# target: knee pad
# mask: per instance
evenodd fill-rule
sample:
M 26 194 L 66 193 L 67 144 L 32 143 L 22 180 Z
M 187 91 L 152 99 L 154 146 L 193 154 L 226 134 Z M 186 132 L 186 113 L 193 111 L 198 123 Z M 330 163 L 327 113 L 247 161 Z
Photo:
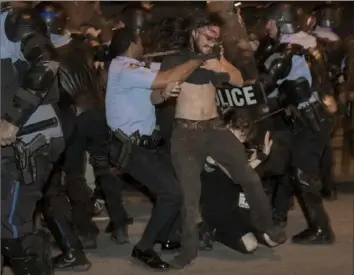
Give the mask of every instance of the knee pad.
M 243 253 L 250 253 L 254 252 L 257 248 L 258 247 L 258 243 L 257 239 L 253 233 L 250 232 L 244 235 L 240 238 L 240 242 L 242 246 Z

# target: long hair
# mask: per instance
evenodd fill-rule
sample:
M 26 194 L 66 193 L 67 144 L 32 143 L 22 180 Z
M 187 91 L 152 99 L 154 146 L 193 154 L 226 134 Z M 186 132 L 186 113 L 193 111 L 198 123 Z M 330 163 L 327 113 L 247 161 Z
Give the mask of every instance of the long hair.
M 187 49 L 190 45 L 191 39 L 191 35 L 192 31 L 198 28 L 206 26 L 221 26 L 223 23 L 220 17 L 215 13 L 210 13 L 205 10 L 198 8 L 192 9 L 187 9 L 178 15 L 171 17 L 166 18 L 157 23 L 155 28 L 152 30 L 152 34 L 156 39 L 155 51 L 157 52 L 161 51 L 176 50 L 183 50 Z

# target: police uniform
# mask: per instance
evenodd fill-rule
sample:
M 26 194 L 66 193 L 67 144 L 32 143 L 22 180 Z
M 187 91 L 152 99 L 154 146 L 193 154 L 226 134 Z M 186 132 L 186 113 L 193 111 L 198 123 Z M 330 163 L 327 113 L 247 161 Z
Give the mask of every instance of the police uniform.
M 44 135 L 46 142 L 41 148 L 27 156 L 21 155 L 11 146 L 1 147 L 1 182 L 2 204 L 1 218 L 2 222 L 1 239 L 1 250 L 3 255 L 9 258 L 14 274 L 52 274 L 52 268 L 50 262 L 50 248 L 46 235 L 41 231 L 33 232 L 33 225 L 32 216 L 37 202 L 41 197 L 41 191 L 49 175 L 52 166 L 51 163 L 56 161 L 62 150 L 64 145 L 62 128 L 59 121 L 58 126 L 21 137 L 23 143 L 31 143 L 38 138 L 38 134 Z M 11 9 L 1 13 L 1 104 L 1 114 L 5 119 L 20 128 L 25 125 L 30 124 L 57 116 L 54 106 L 59 97 L 57 86 L 54 80 L 58 69 L 58 63 L 53 46 L 46 36 L 46 26 L 39 16 L 30 9 Z
M 53 262 L 56 269 L 61 269 L 71 267 L 89 268 L 90 264 L 86 257 L 80 240 L 67 213 L 72 213 L 71 218 L 76 219 L 77 229 L 84 240 L 92 235 L 91 247 L 85 246 L 91 248 L 96 247 L 95 238 L 99 231 L 97 227 L 91 219 L 91 208 L 90 193 L 86 185 L 85 172 L 86 164 L 85 153 L 78 148 L 81 158 L 75 158 L 75 162 L 69 160 L 67 149 L 73 150 L 77 149 L 71 145 L 81 137 L 77 135 L 77 115 L 84 110 L 79 106 L 79 100 L 87 102 L 95 102 L 98 97 L 98 83 L 96 75 L 93 69 L 92 58 L 89 52 L 90 48 L 82 41 L 72 38 L 65 33 L 66 21 L 65 9 L 58 3 L 42 2 L 35 7 L 46 24 L 51 40 L 57 51 L 60 64 L 58 72 L 60 97 L 59 106 L 64 123 L 64 131 L 68 146 L 57 163 L 49 181 L 45 196 L 45 214 L 48 225 L 64 253 L 55 257 Z M 62 185 L 62 175 L 65 171 L 65 186 Z M 70 165 L 65 164 L 70 161 Z
M 106 116 L 108 125 L 113 132 L 120 131 L 129 139 L 137 135 L 142 138 L 149 141 L 155 133 L 156 121 L 155 108 L 150 99 L 151 93 L 151 86 L 156 76 L 157 72 L 145 67 L 142 63 L 137 60 L 122 56 L 118 56 L 112 60 L 109 68 L 106 98 Z M 156 203 L 151 217 L 140 241 L 136 246 L 133 252 L 133 256 L 137 256 L 141 260 L 137 254 L 137 249 L 144 252 L 152 249 L 161 230 L 170 223 L 172 224 L 179 211 L 181 202 L 181 193 L 178 181 L 176 180 L 169 156 L 156 146 L 147 146 L 142 142 L 135 142 L 133 143 L 129 161 L 125 171 L 149 189 L 149 190 L 156 198 Z M 166 264 L 157 259 L 153 256 L 153 261 L 148 264 L 155 268 L 165 268 Z
M 334 9 L 325 8 L 321 13 L 321 10 L 317 12 L 317 25 L 311 34 L 315 36 L 320 46 L 322 47 L 325 59 L 325 63 L 334 92 L 334 96 L 337 98 L 339 94 L 338 85 L 342 84 L 341 75 L 342 77 L 341 62 L 343 60 L 344 50 L 342 42 L 340 38 L 332 29 L 338 25 L 333 15 L 336 10 Z M 322 180 L 323 184 L 322 193 L 324 197 L 333 200 L 337 198 L 337 190 L 333 178 L 333 159 L 331 146 L 329 143 L 324 151 L 322 159 Z
M 291 166 L 294 185 L 301 206 L 308 224 L 308 229 L 293 237 L 293 243 L 330 243 L 335 239 L 320 195 L 321 185 L 321 159 L 324 150 L 329 141 L 330 133 L 330 124 L 320 100 L 323 95 L 332 91 L 323 89 L 323 84 L 327 85 L 325 74 L 323 70 L 323 64 L 319 58 L 319 52 L 314 50 L 317 46 L 316 38 L 301 31 L 299 32 L 295 23 L 296 17 L 296 12 L 290 4 L 276 4 L 270 7 L 269 18 L 276 21 L 280 35 L 280 43 L 276 45 L 265 60 L 265 70 L 267 75 L 264 87 L 270 98 L 275 98 L 280 107 L 295 106 L 295 115 L 288 122 L 294 132 L 291 141 Z M 316 73 L 321 72 L 322 76 L 320 79 Z M 315 51 L 317 59 L 312 58 Z

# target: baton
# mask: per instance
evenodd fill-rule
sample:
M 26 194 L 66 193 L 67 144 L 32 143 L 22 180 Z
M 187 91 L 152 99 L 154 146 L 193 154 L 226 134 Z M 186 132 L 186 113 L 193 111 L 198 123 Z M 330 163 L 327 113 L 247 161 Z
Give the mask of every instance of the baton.
M 171 50 L 169 51 L 159 52 L 148 54 L 146 54 L 142 57 L 145 58 L 149 58 L 163 56 L 171 55 L 182 52 L 179 50 Z
M 257 120 L 254 121 L 254 123 L 258 123 L 270 117 L 272 117 L 272 116 L 282 112 L 285 111 L 285 108 L 282 108 L 278 110 L 263 116 Z
M 18 131 L 17 136 L 21 136 L 31 134 L 48 128 L 55 127 L 58 125 L 58 120 L 56 117 L 52 117 L 52 118 L 40 121 L 23 127 Z

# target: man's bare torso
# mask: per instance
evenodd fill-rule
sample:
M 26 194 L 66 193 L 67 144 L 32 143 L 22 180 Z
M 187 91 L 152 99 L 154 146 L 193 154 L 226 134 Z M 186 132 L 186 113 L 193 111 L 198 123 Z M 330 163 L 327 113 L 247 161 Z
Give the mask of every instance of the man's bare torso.
M 208 120 L 214 118 L 218 116 L 217 110 L 216 99 L 216 89 L 214 85 L 210 83 L 208 84 L 198 85 L 185 82 L 181 84 L 181 91 L 177 101 L 175 114 L 175 118 L 180 118 L 190 120 L 194 120 L 201 121 Z

